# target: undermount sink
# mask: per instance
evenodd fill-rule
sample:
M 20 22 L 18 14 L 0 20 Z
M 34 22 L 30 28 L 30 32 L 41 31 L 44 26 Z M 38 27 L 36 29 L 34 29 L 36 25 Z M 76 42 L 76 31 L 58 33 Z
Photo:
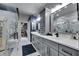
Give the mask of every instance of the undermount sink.
M 52 36 L 52 34 L 50 33 L 45 34 L 48 36 Z

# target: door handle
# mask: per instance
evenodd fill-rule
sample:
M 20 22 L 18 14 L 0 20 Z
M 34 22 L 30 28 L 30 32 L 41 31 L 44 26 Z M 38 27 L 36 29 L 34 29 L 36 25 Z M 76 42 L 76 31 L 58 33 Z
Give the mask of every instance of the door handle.
M 63 52 L 67 54 L 71 55 L 73 54 L 63 49 L 62 50 Z

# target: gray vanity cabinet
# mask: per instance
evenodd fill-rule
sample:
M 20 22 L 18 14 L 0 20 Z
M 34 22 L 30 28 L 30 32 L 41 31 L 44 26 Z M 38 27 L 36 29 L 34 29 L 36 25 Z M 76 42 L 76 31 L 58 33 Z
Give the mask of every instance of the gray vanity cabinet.
M 40 55 L 45 56 L 79 56 L 79 51 L 76 50 L 71 48 L 57 43 L 47 39 L 41 37 L 36 35 L 32 35 L 32 43 L 36 49 L 40 54 Z
M 59 55 L 61 55 L 61 54 L 65 56 L 77 56 L 78 52 L 78 51 L 65 46 L 61 45 L 59 45 Z

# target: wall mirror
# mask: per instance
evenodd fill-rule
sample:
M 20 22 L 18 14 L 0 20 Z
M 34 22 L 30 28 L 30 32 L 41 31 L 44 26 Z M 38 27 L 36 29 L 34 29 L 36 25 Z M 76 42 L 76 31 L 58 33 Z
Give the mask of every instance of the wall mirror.
M 57 31 L 55 32 L 66 33 L 75 33 L 79 32 L 79 26 L 78 15 L 77 4 L 71 4 L 67 5 L 67 6 L 62 8 L 54 13 L 53 12 L 53 16 L 51 13 L 51 20 L 53 20 L 52 26 L 53 25 L 52 27 L 54 32 Z

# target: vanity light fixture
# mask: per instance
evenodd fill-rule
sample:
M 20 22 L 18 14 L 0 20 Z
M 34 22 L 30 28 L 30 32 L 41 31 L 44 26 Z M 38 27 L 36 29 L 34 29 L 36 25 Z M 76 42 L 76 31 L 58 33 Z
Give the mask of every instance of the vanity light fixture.
M 62 3 L 62 5 L 58 5 L 54 8 L 51 9 L 51 13 L 53 13 L 58 10 L 64 7 L 70 3 Z
M 51 9 L 51 13 L 52 13 L 59 9 L 61 5 L 57 5 L 56 7 Z

